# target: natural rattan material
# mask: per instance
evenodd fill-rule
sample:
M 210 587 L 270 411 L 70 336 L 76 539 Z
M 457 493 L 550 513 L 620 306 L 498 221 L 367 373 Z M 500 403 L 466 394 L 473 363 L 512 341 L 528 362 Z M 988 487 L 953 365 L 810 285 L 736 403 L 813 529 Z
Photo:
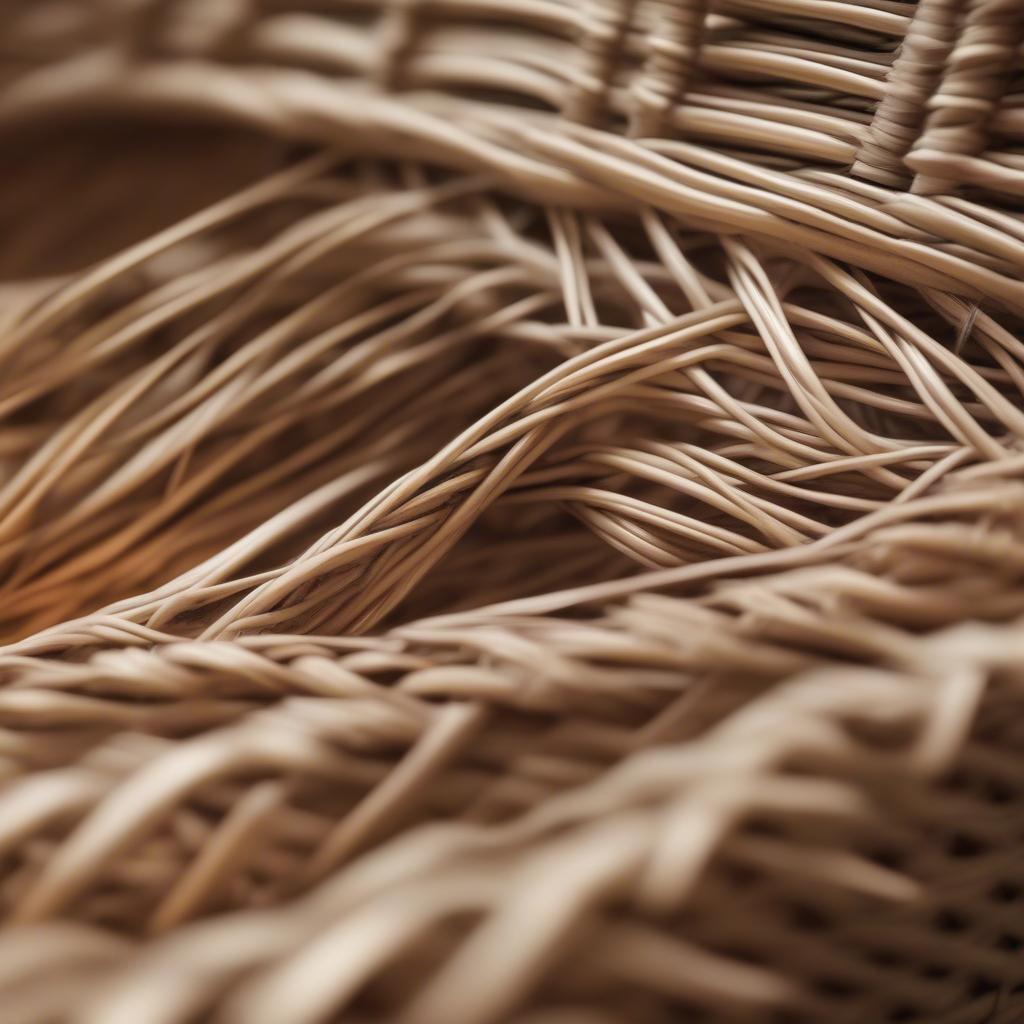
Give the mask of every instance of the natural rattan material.
M 0 0 L 0 914 L 0 1024 L 499 1024 L 1018 1024 L 1024 1017 L 1024 76 L 1024 6 L 1017 0 L 328 0 Z

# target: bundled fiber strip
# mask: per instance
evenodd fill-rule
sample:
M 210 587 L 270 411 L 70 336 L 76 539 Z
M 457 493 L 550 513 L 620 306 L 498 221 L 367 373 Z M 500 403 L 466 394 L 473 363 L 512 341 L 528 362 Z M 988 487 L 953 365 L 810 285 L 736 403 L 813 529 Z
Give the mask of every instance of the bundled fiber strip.
M 0 0 L 0 1023 L 44 1024 L 1020 1024 L 1024 998 L 1024 3 L 997 0 Z

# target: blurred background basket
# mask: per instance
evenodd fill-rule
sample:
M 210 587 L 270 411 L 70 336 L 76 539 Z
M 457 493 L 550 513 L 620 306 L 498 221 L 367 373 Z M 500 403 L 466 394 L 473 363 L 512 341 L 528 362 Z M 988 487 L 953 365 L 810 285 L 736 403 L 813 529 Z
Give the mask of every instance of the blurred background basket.
M 411 1024 L 677 1024 L 1015 1024 L 1024 1018 L 1024 402 L 1024 5 L 1018 0 L 309 0 L 0 0 L 0 913 L 0 1019 L 6 1024 L 310 1024 L 333 1020 Z

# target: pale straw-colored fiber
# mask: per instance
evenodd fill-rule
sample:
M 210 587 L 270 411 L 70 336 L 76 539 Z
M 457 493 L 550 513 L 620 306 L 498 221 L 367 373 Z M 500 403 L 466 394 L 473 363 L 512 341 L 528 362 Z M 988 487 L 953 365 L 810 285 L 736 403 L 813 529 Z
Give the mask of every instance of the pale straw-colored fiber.
M 994 0 L 0 0 L 0 1024 L 1021 1024 L 1024 1013 L 1024 3 Z

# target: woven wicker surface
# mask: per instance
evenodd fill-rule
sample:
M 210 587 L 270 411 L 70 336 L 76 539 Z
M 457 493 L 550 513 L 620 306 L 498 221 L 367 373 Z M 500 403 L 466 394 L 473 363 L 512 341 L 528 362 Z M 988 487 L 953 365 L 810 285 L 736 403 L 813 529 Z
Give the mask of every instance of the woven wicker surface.
M 1024 142 L 1024 6 L 1017 0 L 604 0 L 393 0 L 386 2 L 251 0 L 7 0 L 0 4 L 0 1016 L 1 1024 L 499 1024 L 1018 1024 L 1024 1017 Z

